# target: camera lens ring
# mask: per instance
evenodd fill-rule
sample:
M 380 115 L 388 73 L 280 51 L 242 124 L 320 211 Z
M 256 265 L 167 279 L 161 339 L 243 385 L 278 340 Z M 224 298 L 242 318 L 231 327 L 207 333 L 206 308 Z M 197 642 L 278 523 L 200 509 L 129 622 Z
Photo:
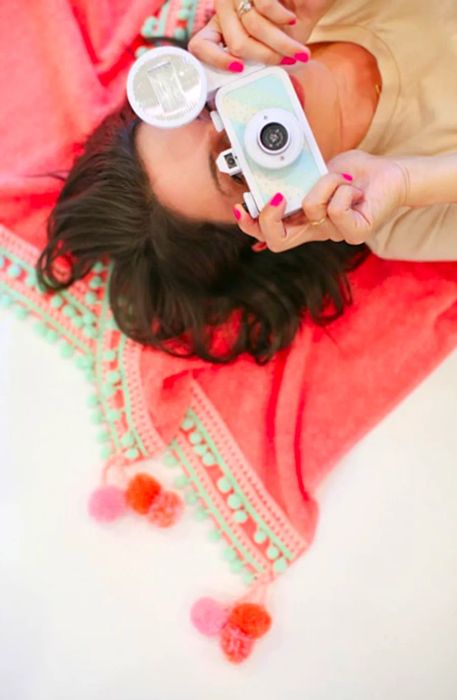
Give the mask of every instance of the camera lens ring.
M 271 155 L 279 154 L 288 148 L 290 141 L 290 136 L 289 132 L 284 124 L 277 121 L 270 121 L 261 127 L 258 134 L 258 142 L 263 151 Z
M 291 165 L 299 156 L 303 149 L 304 137 L 303 130 L 294 113 L 283 108 L 269 107 L 260 110 L 253 115 L 246 124 L 243 136 L 243 144 L 247 154 L 256 165 L 266 170 L 277 170 Z M 261 142 L 259 137 L 263 128 L 275 124 L 282 125 L 288 134 L 288 141 L 279 150 L 268 150 Z

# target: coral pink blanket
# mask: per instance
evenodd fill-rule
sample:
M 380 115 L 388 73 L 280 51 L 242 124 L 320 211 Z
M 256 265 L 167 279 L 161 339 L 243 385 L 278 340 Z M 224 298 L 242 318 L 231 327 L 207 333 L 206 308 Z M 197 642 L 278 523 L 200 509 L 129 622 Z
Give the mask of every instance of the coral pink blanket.
M 254 480 L 274 502 L 295 531 L 309 543 L 316 524 L 315 490 L 326 474 L 345 453 L 432 370 L 457 344 L 457 267 L 453 264 L 402 264 L 382 261 L 372 256 L 351 276 L 355 302 L 342 318 L 325 330 L 306 323 L 289 350 L 279 353 L 267 367 L 259 367 L 245 358 L 222 368 L 195 361 L 174 359 L 147 348 L 134 348 L 142 402 L 163 445 L 169 444 L 176 436 L 193 396 L 201 396 L 224 455 L 236 454 L 250 470 Z M 59 190 L 55 180 L 30 176 L 71 166 L 76 144 L 82 141 L 106 114 L 118 107 L 125 97 L 126 73 L 132 61 L 132 48 L 145 18 L 160 7 L 162 0 L 5 0 L 0 4 L 1 100 L 0 224 L 36 251 L 45 243 L 45 221 Z

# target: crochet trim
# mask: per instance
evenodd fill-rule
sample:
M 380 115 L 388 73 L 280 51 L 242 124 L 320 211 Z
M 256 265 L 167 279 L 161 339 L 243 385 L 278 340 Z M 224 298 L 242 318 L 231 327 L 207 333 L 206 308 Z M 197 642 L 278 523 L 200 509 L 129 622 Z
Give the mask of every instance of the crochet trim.
M 174 486 L 183 492 L 184 500 L 196 508 L 195 516 L 199 521 L 209 519 L 213 526 L 209 533 L 210 539 L 223 543 L 223 554 L 232 572 L 239 574 L 247 585 L 266 583 L 285 571 L 309 544 L 294 527 L 244 458 L 233 437 L 196 381 L 191 383 L 191 403 L 173 441 L 167 446 L 152 423 L 141 384 L 140 363 L 142 347 L 123 335 L 116 325 L 109 307 L 109 266 L 97 263 L 84 280 L 77 281 L 70 289 L 55 294 L 42 292 L 38 287 L 34 267 L 38 250 L 0 226 L 0 305 L 13 308 L 19 318 L 34 318 L 37 332 L 48 341 L 57 344 L 63 357 L 74 359 L 94 388 L 88 400 L 93 423 L 100 425 L 97 436 L 105 464 L 102 475 L 103 485 L 124 485 L 130 477 L 130 467 L 140 461 L 161 455 L 166 465 L 179 472 L 174 479 Z

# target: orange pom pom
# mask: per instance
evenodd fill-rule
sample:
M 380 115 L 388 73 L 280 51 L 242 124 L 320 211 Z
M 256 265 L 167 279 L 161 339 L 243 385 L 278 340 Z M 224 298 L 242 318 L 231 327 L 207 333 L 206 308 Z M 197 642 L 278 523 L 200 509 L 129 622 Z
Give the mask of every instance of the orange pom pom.
M 161 491 L 161 484 L 152 477 L 147 474 L 138 474 L 130 481 L 125 495 L 126 501 L 131 508 L 140 514 L 144 515 L 147 514 L 154 500 Z
M 269 630 L 272 621 L 270 615 L 264 607 L 253 603 L 240 603 L 233 608 L 228 621 L 230 625 L 238 628 L 249 637 L 256 639 L 261 637 Z
M 223 651 L 228 660 L 234 663 L 239 663 L 248 657 L 252 650 L 255 640 L 247 635 L 237 627 L 226 624 L 221 631 L 220 642 Z

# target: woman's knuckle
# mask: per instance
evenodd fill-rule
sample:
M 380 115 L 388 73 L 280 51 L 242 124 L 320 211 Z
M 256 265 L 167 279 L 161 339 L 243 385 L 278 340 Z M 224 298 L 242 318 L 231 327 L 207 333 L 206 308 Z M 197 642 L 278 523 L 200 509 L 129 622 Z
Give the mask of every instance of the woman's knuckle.
M 272 253 L 277 253 L 281 252 L 282 248 L 280 244 L 276 241 L 273 240 L 268 242 L 268 247 Z
M 227 40 L 227 47 L 230 53 L 238 57 L 242 55 L 244 48 L 244 40 L 237 37 L 232 37 Z
M 255 36 L 259 32 L 260 28 L 260 23 L 258 14 L 253 13 L 246 13 L 244 22 L 250 33 Z
M 255 6 L 258 11 L 262 14 L 268 14 L 271 10 L 273 7 L 273 2 L 270 0 L 256 0 Z

